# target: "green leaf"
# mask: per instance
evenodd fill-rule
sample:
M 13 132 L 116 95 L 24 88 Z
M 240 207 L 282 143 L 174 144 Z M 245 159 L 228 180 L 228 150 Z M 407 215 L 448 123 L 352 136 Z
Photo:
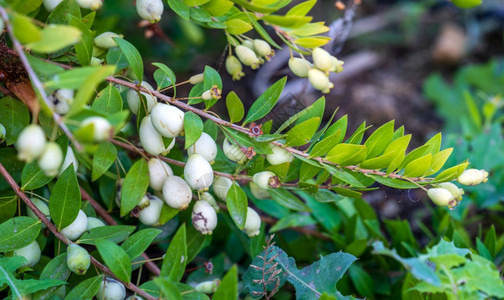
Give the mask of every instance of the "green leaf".
M 151 63 L 155 66 L 159 68 L 154 72 L 154 79 L 156 80 L 157 86 L 157 90 L 160 90 L 171 85 L 173 86 L 173 94 L 175 98 L 176 92 L 176 78 L 175 74 L 170 68 L 165 65 L 161 63 Z
M 13 178 L 16 182 L 20 182 L 21 178 L 22 170 L 25 164 L 17 159 L 17 153 L 16 149 L 3 147 L 4 148 L 0 148 L 0 162 L 10 173 Z M 0 190 L 7 190 L 5 189 L 11 190 L 9 183 L 0 175 Z
M 258 120 L 268 114 L 278 101 L 286 82 L 287 78 L 288 77 L 284 77 L 276 82 L 267 89 L 252 105 L 248 112 L 245 120 L 244 125 L 253 121 Z
M 210 0 L 202 7 L 206 10 L 213 16 L 215 17 L 219 17 L 226 14 L 234 5 L 232 1 L 226 0 Z
M 27 14 L 35 10 L 42 4 L 42 0 L 17 0 L 13 1 L 9 1 L 12 3 L 10 7 L 11 9 L 15 10 L 15 11 L 23 14 Z
M 245 33 L 249 31 L 253 28 L 250 24 L 242 20 L 238 19 L 230 19 L 225 22 L 226 26 L 227 26 L 226 31 L 230 34 L 235 35 L 239 35 Z
M 173 238 L 168 248 L 164 257 L 161 269 L 161 276 L 166 277 L 170 280 L 175 282 L 179 282 L 183 276 L 186 264 L 188 263 L 187 256 L 186 228 L 186 226 L 184 222 L 179 228 Z
M 18 100 L 8 96 L 0 99 L 0 123 L 5 127 L 6 131 L 6 144 L 9 145 L 13 144 L 17 139 L 21 131 L 29 124 L 30 120 L 30 115 L 28 109 L 22 102 Z
M 183 1 L 179 0 L 167 0 L 167 2 L 170 8 L 182 18 L 187 21 L 189 21 L 189 17 L 190 13 L 189 12 L 189 8 Z
M 18 200 L 17 195 L 15 195 L 13 191 L 5 190 L 7 191 L 0 192 L 0 224 L 10 219 L 14 216 L 17 209 Z
M 349 116 L 345 115 L 344 116 L 337 120 L 334 124 L 329 127 L 325 133 L 325 136 L 331 135 L 335 133 L 336 131 L 341 130 L 341 134 L 340 139 L 338 142 L 339 143 L 343 140 L 346 134 L 347 127 L 348 123 L 348 117 Z
M 266 15 L 261 19 L 272 24 L 278 25 L 283 27 L 294 28 L 300 27 L 305 24 L 310 22 L 314 18 L 310 16 L 292 16 L 272 15 Z
M 21 177 L 21 190 L 31 190 L 36 189 L 45 185 L 52 180 L 55 176 L 46 176 L 43 170 L 41 170 L 36 161 L 28 163 L 24 166 Z
M 234 123 L 239 121 L 243 118 L 244 114 L 244 107 L 242 102 L 235 92 L 233 91 L 229 93 L 228 94 L 226 98 L 226 105 L 230 119 L 230 123 Z
M 377 157 L 371 158 L 364 161 L 360 164 L 358 165 L 362 168 L 369 169 L 378 169 L 387 168 L 390 164 L 397 156 L 398 155 L 394 152 L 390 152 L 384 154 Z
M 211 235 L 203 235 L 193 227 L 195 226 L 190 226 L 187 230 L 186 234 L 188 263 L 192 261 L 202 249 L 210 243 L 211 239 Z
M 293 210 L 300 211 L 311 212 L 311 209 L 304 203 L 289 191 L 282 188 L 277 188 L 279 189 L 269 189 L 268 191 L 272 197 L 274 201 L 275 201 L 279 204 L 285 207 Z
M 302 2 L 296 5 L 289 10 L 286 14 L 286 16 L 305 16 L 313 7 L 316 3 L 318 1 L 314 0 L 307 0 L 309 1 Z
M 378 182 L 386 186 L 399 189 L 414 189 L 418 188 L 418 185 L 408 181 L 405 181 L 398 179 L 387 177 L 383 177 L 376 175 L 369 175 L 367 176 L 372 178 Z
M 482 4 L 482 0 L 453 0 L 452 3 L 461 8 L 469 8 L 477 6 Z
M 44 268 L 41 274 L 39 279 L 55 279 L 65 281 L 69 276 L 71 271 L 68 269 L 66 261 L 66 252 L 57 256 L 50 261 Z M 33 298 L 38 299 L 45 299 L 49 298 L 56 293 L 59 287 L 54 287 L 39 291 L 35 294 Z
M 184 118 L 185 145 L 185 149 L 187 149 L 195 143 L 200 137 L 203 130 L 203 123 L 200 117 L 194 113 L 189 111 L 185 113 Z
M 226 199 L 226 204 L 232 219 L 239 229 L 243 229 L 245 225 L 246 221 L 247 213 L 248 202 L 247 197 L 244 191 L 234 182 L 228 191 Z
M 135 230 L 136 226 L 120 225 L 109 225 L 107 226 L 97 227 L 90 230 L 84 233 L 79 239 L 76 243 L 83 244 L 94 245 L 96 239 L 104 239 L 116 243 L 122 242 L 124 240 Z
M 285 217 L 279 220 L 270 228 L 269 232 L 272 233 L 293 227 L 301 227 L 306 226 L 313 225 L 317 223 L 310 215 L 294 214 L 290 214 Z
M 451 154 L 453 150 L 453 148 L 449 148 L 435 154 L 432 158 L 432 161 L 428 171 L 425 175 L 430 175 L 435 173 L 439 171 L 444 165 L 447 160 Z
M 11 15 L 11 23 L 15 37 L 22 43 L 24 44 L 32 42 L 36 42 L 42 38 L 42 34 L 40 29 L 34 25 L 32 19 L 29 18 L 21 14 L 13 13 Z
M 113 38 L 117 44 L 124 54 L 137 79 L 142 82 L 143 76 L 144 71 L 142 58 L 140 54 L 136 48 L 129 42 L 121 38 Z
M 101 284 L 103 280 L 103 275 L 99 275 L 86 279 L 82 281 L 76 286 L 65 296 L 65 300 L 82 299 L 92 299 L 98 292 L 100 288 Z
M 322 119 L 324 111 L 325 105 L 325 98 L 321 97 L 311 105 L 292 116 L 286 121 L 277 129 L 275 133 L 280 133 L 294 123 L 298 124 L 310 119 L 314 117 L 318 117 Z
M 150 245 L 156 236 L 158 236 L 162 231 L 158 229 L 152 228 L 147 228 L 149 229 L 144 229 L 134 234 L 129 237 L 123 242 L 121 246 L 125 251 L 130 258 L 132 260 L 136 258 L 142 254 Z
M 338 144 L 341 138 L 341 129 L 337 129 L 339 130 L 321 140 L 320 142 L 316 143 L 310 153 L 310 158 L 313 157 L 317 157 L 324 156 L 333 148 Z
M 461 174 L 462 174 L 469 164 L 469 162 L 465 162 L 463 163 L 455 166 L 445 170 L 435 177 L 434 182 L 443 182 L 450 181 L 456 178 Z
M 365 131 L 371 127 L 373 126 L 370 126 L 366 127 L 366 122 L 364 121 L 357 129 L 348 139 L 346 142 L 350 144 L 360 144 L 363 138 Z
M 364 145 L 348 144 L 338 144 L 330 150 L 327 154 L 326 159 L 334 163 L 341 165 L 355 165 L 363 161 L 366 157 L 367 149 Z
M 155 284 L 159 287 L 160 291 L 163 296 L 163 299 L 177 300 L 181 300 L 183 299 L 181 294 L 177 287 L 173 281 L 167 278 L 159 277 L 158 277 L 153 280 Z
M 80 19 L 81 17 L 81 13 L 80 8 L 76 0 L 66 0 L 68 1 L 63 1 L 49 14 L 47 22 L 54 24 L 67 24 L 68 20 L 67 16 L 70 15 L 74 16 Z
M 50 24 L 41 30 L 41 37 L 39 40 L 26 44 L 26 47 L 36 52 L 43 53 L 52 53 L 58 51 L 76 43 L 80 41 L 82 34 L 80 30 L 72 26 L 62 25 L 54 25 Z
M 366 158 L 373 158 L 383 153 L 385 149 L 392 140 L 392 136 L 394 132 L 394 119 L 378 128 L 366 141 L 364 144 L 367 149 L 367 153 Z
M 14 250 L 25 247 L 32 243 L 38 235 L 40 231 L 41 227 L 41 222 L 38 220 L 33 218 L 22 216 L 12 218 L 5 222 L 0 225 L 0 252 L 5 252 Z
M 328 165 L 324 164 L 324 168 L 333 176 L 345 183 L 349 184 L 350 186 L 359 188 L 363 188 L 365 187 L 360 181 L 347 171 Z
M 73 165 L 70 165 L 61 175 L 58 179 L 52 191 L 49 201 L 49 208 L 52 222 L 56 225 L 57 229 L 60 230 L 68 226 L 76 219 L 80 209 L 81 201 L 81 196 L 79 186 Z
M 85 66 L 89 65 L 91 60 L 93 48 L 93 36 L 90 31 L 88 26 L 79 19 L 69 14 L 68 17 L 69 24 L 77 28 L 81 31 L 82 37 L 81 41 L 75 44 L 74 48 L 78 59 L 81 65 Z
M 349 271 L 349 275 L 353 283 L 360 295 L 371 298 L 375 297 L 374 296 L 374 284 L 373 279 L 368 272 L 364 271 L 361 266 L 355 265 L 350 266 Z
M 103 239 L 96 239 L 95 242 L 96 247 L 102 258 L 105 263 L 117 277 L 127 283 L 129 283 L 131 278 L 131 264 L 130 259 L 124 250 L 113 242 Z
M 109 84 L 106 88 L 102 89 L 98 94 L 92 105 L 92 110 L 108 115 L 116 113 L 122 111 L 123 105 L 123 101 L 121 97 L 120 93 L 117 88 L 113 84 Z
M 308 143 L 313 136 L 317 130 L 320 123 L 320 117 L 314 117 L 299 124 L 290 129 L 287 134 L 285 146 L 300 146 Z
M 427 154 L 427 151 L 429 147 L 429 145 L 424 145 L 420 147 L 415 149 L 406 155 L 398 169 L 402 169 L 408 164 L 414 160 L 419 158 Z
M 92 181 L 96 181 L 100 177 L 111 167 L 117 157 L 117 149 L 112 143 L 108 142 L 103 142 L 98 145 L 98 147 L 94 153 L 93 157 L 92 170 Z
M 431 164 L 432 158 L 432 154 L 429 153 L 429 154 L 414 160 L 407 165 L 406 165 L 405 169 L 404 174 L 407 177 L 420 177 L 425 175 L 429 169 L 429 167 Z
M 120 215 L 124 216 L 130 212 L 139 203 L 146 192 L 149 184 L 149 171 L 147 162 L 143 159 L 139 159 L 130 169 L 125 177 L 121 193 Z
M 225 275 L 213 296 L 214 299 L 231 300 L 238 299 L 238 270 L 237 265 L 233 265 L 229 271 Z

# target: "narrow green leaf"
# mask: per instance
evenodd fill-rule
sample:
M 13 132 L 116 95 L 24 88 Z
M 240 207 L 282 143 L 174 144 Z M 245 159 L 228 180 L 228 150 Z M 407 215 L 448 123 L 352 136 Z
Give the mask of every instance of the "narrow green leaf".
M 72 26 L 63 25 L 59 25 L 49 24 L 44 28 L 40 31 L 41 35 L 41 39 L 30 43 L 26 44 L 26 47 L 36 52 L 41 53 L 52 53 L 61 50 L 78 42 L 81 38 L 82 34 L 80 30 Z
M 253 28 L 249 23 L 240 19 L 228 19 L 225 23 L 227 27 L 225 30 L 230 34 L 234 35 L 238 35 L 243 34 L 249 31 Z
M 228 94 L 226 98 L 226 105 L 230 119 L 230 123 L 234 123 L 241 120 L 243 118 L 244 114 L 244 107 L 242 102 L 235 92 L 233 91 L 229 93 Z
M 12 191 L 7 190 L 5 191 L 0 192 L 0 224 L 10 219 L 14 216 L 17 209 L 18 199 L 16 194 Z
M 315 102 L 309 106 L 292 116 L 286 121 L 277 129 L 275 133 L 280 133 L 287 128 L 296 121 L 296 124 L 302 123 L 302 122 L 317 116 L 322 119 L 324 111 L 325 105 L 325 98 L 321 97 Z
M 432 161 L 428 171 L 425 175 L 427 176 L 435 173 L 439 171 L 443 166 L 453 151 L 453 148 L 448 148 L 446 149 L 441 151 L 437 153 L 432 157 Z
M 443 182 L 450 181 L 456 178 L 466 169 L 469 164 L 469 162 L 465 162 L 445 170 L 435 177 L 434 182 Z
M 320 117 L 315 117 L 295 126 L 289 130 L 287 134 L 285 146 L 300 146 L 308 143 L 313 136 L 317 130 L 320 123 Z
M 73 165 L 70 165 L 61 175 L 57 181 L 52 191 L 49 201 L 49 207 L 51 219 L 58 229 L 60 230 L 71 224 L 76 218 L 79 212 L 81 203 L 81 195 L 77 179 Z
M 102 89 L 98 94 L 92 105 L 92 110 L 108 115 L 116 113 L 122 110 L 123 106 L 123 101 L 121 97 L 120 93 L 117 88 L 113 84 L 109 84 L 106 88 Z
M 84 233 L 79 239 L 76 243 L 83 244 L 94 245 L 96 239 L 104 239 L 116 243 L 122 242 L 124 240 L 135 230 L 136 226 L 120 225 L 109 225 L 107 226 L 97 227 L 90 230 Z
M 99 275 L 86 279 L 82 281 L 76 286 L 65 296 L 64 300 L 83 299 L 81 300 L 88 299 L 92 299 L 98 292 L 100 288 L 101 284 L 103 280 L 103 275 Z
M 136 258 L 142 254 L 150 245 L 154 238 L 159 235 L 162 231 L 158 229 L 152 228 L 147 228 L 149 229 L 144 229 L 134 234 L 129 237 L 122 243 L 121 247 L 125 250 L 127 254 L 130 258 L 132 260 Z
M 391 142 L 394 131 L 394 119 L 378 128 L 366 141 L 364 144 L 367 148 L 367 152 L 366 159 L 373 158 L 383 153 L 383 152 L 390 142 Z
M 324 164 L 324 167 L 330 174 L 343 182 L 348 184 L 353 187 L 361 188 L 365 188 L 365 186 L 356 178 L 351 174 L 344 170 L 342 170 L 326 164 Z
M 238 270 L 237 265 L 233 265 L 232 267 L 226 274 L 222 280 L 217 290 L 213 296 L 214 299 L 229 300 L 233 300 L 238 299 Z
M 234 182 L 229 190 L 228 189 L 226 204 L 232 219 L 239 229 L 243 229 L 245 225 L 246 221 L 247 214 L 248 200 L 246 195 L 244 191 Z
M 348 122 L 348 117 L 349 116 L 345 115 L 344 116 L 337 120 L 334 124 L 329 127 L 325 133 L 325 135 L 330 135 L 334 133 L 339 130 L 341 130 L 341 134 L 340 139 L 338 142 L 339 143 L 343 140 L 346 134 Z
M 34 162 L 28 163 L 24 166 L 21 177 L 21 188 L 24 190 L 31 190 L 36 189 L 45 185 L 55 177 L 53 176 L 46 176 L 43 170 L 42 171 L 35 160 Z
M 203 130 L 203 122 L 199 116 L 192 112 L 186 112 L 184 116 L 184 121 L 185 143 L 185 149 L 187 149 L 195 143 L 200 137 Z
M 183 276 L 186 264 L 187 264 L 187 255 L 186 232 L 186 226 L 184 222 L 179 228 L 173 238 L 166 252 L 165 256 L 163 260 L 161 271 L 161 276 L 175 282 L 179 282 Z
M 12 13 L 10 17 L 14 35 L 23 44 L 32 42 L 36 42 L 42 38 L 42 34 L 40 29 L 35 25 L 33 23 L 32 19 L 21 14 L 16 13 Z
M 121 193 L 120 215 L 124 216 L 132 210 L 140 201 L 145 194 L 147 190 L 149 183 L 149 171 L 147 162 L 143 159 L 139 159 L 130 169 L 125 177 Z
M 341 136 L 341 129 L 338 129 L 337 131 L 321 140 L 320 142 L 316 143 L 310 153 L 310 157 L 317 157 L 324 156 L 333 148 L 338 144 Z
M 100 177 L 111 167 L 117 157 L 117 149 L 112 143 L 108 142 L 103 142 L 98 145 L 98 147 L 94 153 L 93 157 L 92 170 L 92 181 L 96 181 Z
M 403 161 L 399 167 L 399 169 L 402 169 L 408 164 L 414 160 L 423 156 L 427 154 L 427 151 L 429 147 L 429 145 L 424 145 L 420 147 L 415 149 L 406 155 Z
M 267 32 L 254 18 L 249 12 L 247 15 L 252 24 L 259 35 L 276 48 L 278 49 L 282 49 L 281 48 L 270 36 Z
M 378 182 L 386 186 L 399 189 L 414 189 L 418 188 L 418 185 L 408 181 L 405 181 L 388 177 L 384 177 L 376 175 L 367 175 L 372 178 Z
M 367 151 L 366 147 L 364 145 L 348 144 L 338 144 L 330 150 L 327 154 L 326 159 L 334 163 L 341 165 L 355 165 L 361 162 L 365 159 Z
M 429 154 L 414 160 L 407 165 L 406 165 L 405 169 L 404 174 L 407 177 L 420 177 L 425 175 L 428 171 L 431 164 L 432 158 L 432 154 L 429 153 Z
M 6 130 L 6 144 L 9 145 L 13 144 L 17 139 L 21 131 L 29 124 L 30 118 L 29 112 L 27 107 L 20 101 L 14 98 L 8 96 L 0 99 L 0 121 Z
M 6 252 L 11 251 L 28 246 L 31 243 L 35 240 L 39 233 L 41 228 L 41 222 L 38 220 L 33 218 L 22 216 L 12 218 L 5 222 L 0 225 L 0 252 Z
M 83 67 L 89 65 L 91 60 L 93 47 L 93 37 L 90 30 L 88 26 L 79 19 L 74 16 L 69 14 L 68 17 L 69 24 L 77 28 L 81 31 L 82 36 L 81 41 L 75 44 L 74 48 L 79 62 Z
M 268 114 L 275 105 L 279 99 L 288 77 L 284 77 L 276 82 L 265 91 L 252 105 L 248 113 L 244 122 L 244 125 L 253 121 L 258 120 Z
M 279 204 L 287 208 L 298 211 L 302 211 L 311 212 L 312 210 L 304 203 L 289 191 L 282 188 L 277 188 L 279 189 L 269 189 L 268 191 L 272 197 L 274 201 L 275 201 Z
M 309 1 L 302 2 L 296 5 L 289 10 L 286 15 L 289 16 L 304 16 L 312 9 L 316 2 L 316 0 L 307 0 Z
M 128 283 L 131 281 L 131 264 L 130 259 L 124 250 L 119 246 L 112 242 L 108 240 L 102 239 L 96 239 L 95 242 L 96 247 L 102 258 L 105 263 L 118 278 Z
M 143 64 L 142 58 L 140 54 L 136 48 L 129 42 L 121 38 L 113 38 L 117 44 L 124 54 L 135 75 L 139 81 L 142 81 L 144 69 Z

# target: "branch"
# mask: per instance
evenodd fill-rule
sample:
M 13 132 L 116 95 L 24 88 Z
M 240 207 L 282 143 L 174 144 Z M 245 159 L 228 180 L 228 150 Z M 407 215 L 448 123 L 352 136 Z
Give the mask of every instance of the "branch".
M 73 243 L 66 238 L 47 218 L 20 189 L 19 185 L 15 181 L 9 173 L 0 162 L 0 172 L 6 180 L 13 190 L 34 213 L 47 227 L 55 236 L 65 244 L 68 245 Z M 147 293 L 135 285 L 131 283 L 127 283 L 116 277 L 110 269 L 101 263 L 91 256 L 91 261 L 93 265 L 94 265 L 104 273 L 112 277 L 122 283 L 125 287 L 147 299 L 152 300 L 156 300 L 156 298 Z
M 90 205 L 94 208 L 98 215 L 104 219 L 107 224 L 112 225 L 118 225 L 118 224 L 98 202 L 94 199 L 80 186 L 80 190 L 82 198 L 90 203 Z M 142 255 L 146 260 L 145 266 L 156 276 L 160 276 L 160 270 L 156 264 L 152 262 L 150 257 L 144 252 Z
M 37 76 L 28 61 L 21 44 L 14 35 L 12 27 L 7 13 L 5 9 L 0 5 L 0 13 L 1 17 L 4 21 L 5 26 L 11 39 L 14 49 L 16 50 L 23 65 L 34 87 L 38 90 L 39 94 L 44 101 L 48 108 L 51 110 L 53 118 L 55 122 L 69 138 L 76 147 L 78 151 L 82 151 L 82 147 L 78 141 L 74 137 L 72 133 L 65 124 L 62 120 L 62 118 L 59 114 L 52 110 L 52 105 L 48 98 L 42 83 Z

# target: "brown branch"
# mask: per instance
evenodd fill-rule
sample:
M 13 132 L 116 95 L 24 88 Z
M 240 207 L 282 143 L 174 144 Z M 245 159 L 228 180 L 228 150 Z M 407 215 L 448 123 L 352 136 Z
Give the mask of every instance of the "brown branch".
M 98 215 L 104 219 L 107 224 L 112 225 L 116 225 L 118 224 L 104 208 L 80 186 L 80 190 L 82 198 L 90 203 L 90 205 L 94 208 Z M 145 265 L 148 270 L 156 276 L 160 276 L 160 270 L 154 262 L 150 261 L 150 258 L 145 252 L 141 255 L 147 260 Z
M 22 192 L 19 186 L 12 177 L 2 164 L 0 162 L 0 172 L 6 180 L 13 190 L 34 213 L 38 217 L 40 221 L 44 223 L 51 232 L 60 240 L 67 245 L 74 243 L 69 240 L 56 228 L 54 224 L 50 222 L 44 214 L 38 209 L 24 192 Z M 141 289 L 137 286 L 131 283 L 127 283 L 116 277 L 110 269 L 101 263 L 91 256 L 91 262 L 99 269 L 104 273 L 112 277 L 122 283 L 125 287 L 147 299 L 152 300 L 157 299 Z

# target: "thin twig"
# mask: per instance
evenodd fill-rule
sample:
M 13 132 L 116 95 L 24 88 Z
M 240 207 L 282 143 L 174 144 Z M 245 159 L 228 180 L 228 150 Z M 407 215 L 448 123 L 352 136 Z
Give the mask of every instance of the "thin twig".
M 19 185 L 15 181 L 10 174 L 0 162 L 0 172 L 6 180 L 13 190 L 34 213 L 60 241 L 67 245 L 73 244 L 73 242 L 68 240 L 47 218 L 33 203 L 26 194 L 21 191 Z M 112 277 L 120 282 L 127 288 L 132 291 L 137 293 L 143 297 L 150 300 L 155 300 L 156 298 L 147 293 L 134 284 L 125 282 L 115 276 L 111 270 L 91 256 L 91 263 L 94 265 L 104 273 Z

